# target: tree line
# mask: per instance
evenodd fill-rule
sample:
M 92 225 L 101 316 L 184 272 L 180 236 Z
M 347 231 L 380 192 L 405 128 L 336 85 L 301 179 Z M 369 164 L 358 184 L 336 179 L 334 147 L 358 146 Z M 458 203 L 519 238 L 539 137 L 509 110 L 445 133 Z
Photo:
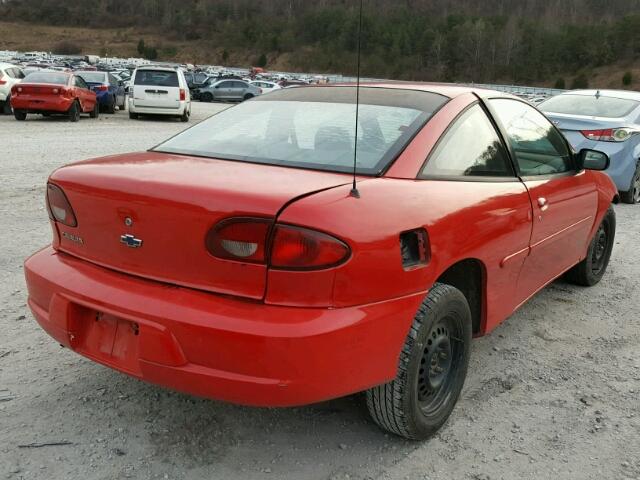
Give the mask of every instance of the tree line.
M 583 70 L 622 61 L 637 62 L 640 58 L 640 0 L 488 0 L 480 2 L 469 0 L 364 0 L 362 43 L 362 72 L 368 76 L 403 79 L 441 81 L 507 81 L 516 83 L 541 82 L 567 72 L 578 78 Z M 230 57 L 253 55 L 254 61 L 268 65 L 283 57 L 291 68 L 307 71 L 354 74 L 358 35 L 358 0 L 198 0 L 94 0 L 90 6 L 81 0 L 10 0 L 0 6 L 0 19 L 73 26 L 109 26 L 157 28 L 167 33 L 168 41 L 186 41 L 201 42 L 203 50 L 214 45 L 217 58 L 209 58 L 210 62 L 221 63 Z

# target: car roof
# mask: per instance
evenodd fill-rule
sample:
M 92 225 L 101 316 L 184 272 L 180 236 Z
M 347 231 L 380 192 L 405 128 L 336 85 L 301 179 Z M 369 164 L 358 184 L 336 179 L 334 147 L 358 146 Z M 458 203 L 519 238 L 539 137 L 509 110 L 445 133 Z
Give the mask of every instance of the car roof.
M 467 94 L 474 94 L 483 98 L 494 97 L 509 98 L 521 100 L 519 97 L 495 90 L 471 86 L 442 83 L 418 82 L 390 81 L 388 82 L 367 82 L 361 83 L 361 87 L 370 87 L 421 91 L 439 94 L 448 97 L 452 99 L 459 96 Z M 343 83 L 341 84 L 323 84 L 322 87 L 341 86 L 355 87 L 354 83 Z
M 141 66 L 136 68 L 136 70 L 144 70 L 159 71 L 175 72 L 179 71 L 175 68 L 163 66 L 149 65 L 144 65 L 146 66 Z
M 595 96 L 599 93 L 600 96 L 606 97 L 610 97 L 622 99 L 628 99 L 633 100 L 640 101 L 640 92 L 631 91 L 625 90 L 612 90 L 604 89 L 600 90 L 594 89 L 587 90 L 573 90 L 562 93 L 562 95 L 572 95 L 591 96 Z

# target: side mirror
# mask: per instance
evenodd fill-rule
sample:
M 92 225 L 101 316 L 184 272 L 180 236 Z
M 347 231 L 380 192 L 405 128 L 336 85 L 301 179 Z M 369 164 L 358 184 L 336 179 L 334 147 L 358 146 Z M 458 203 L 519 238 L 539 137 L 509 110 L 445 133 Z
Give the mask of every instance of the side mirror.
M 579 168 L 583 169 L 601 171 L 608 170 L 610 163 L 610 158 L 606 153 L 599 151 L 587 149 L 582 149 L 578 155 Z

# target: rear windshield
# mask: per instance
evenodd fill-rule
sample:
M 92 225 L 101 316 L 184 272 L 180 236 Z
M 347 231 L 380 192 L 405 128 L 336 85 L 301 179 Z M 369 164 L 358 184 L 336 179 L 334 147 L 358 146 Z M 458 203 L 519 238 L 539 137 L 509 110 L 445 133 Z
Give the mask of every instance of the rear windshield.
M 23 82 L 26 83 L 42 83 L 55 84 L 66 85 L 69 80 L 69 74 L 50 72 L 34 72 L 27 75 Z
M 333 171 L 349 173 L 353 170 L 355 140 L 356 94 L 354 87 L 311 87 L 280 90 L 227 109 L 156 147 L 156 151 L 249 162 Z M 441 106 L 445 104 L 448 98 L 434 93 L 410 90 L 375 88 L 361 88 L 358 129 L 357 172 L 366 175 L 380 174 L 397 157 L 413 137 Z
M 618 118 L 627 116 L 636 108 L 640 106 L 640 102 L 634 100 L 600 96 L 599 97 L 593 96 L 564 94 L 552 98 L 541 104 L 539 107 L 543 112 L 599 117 Z
M 76 74 L 84 79 L 88 83 L 102 83 L 106 81 L 106 76 L 104 73 L 96 72 L 77 72 Z
M 136 74 L 134 82 L 135 85 L 161 86 L 166 87 L 179 87 L 178 72 L 157 70 L 139 70 Z

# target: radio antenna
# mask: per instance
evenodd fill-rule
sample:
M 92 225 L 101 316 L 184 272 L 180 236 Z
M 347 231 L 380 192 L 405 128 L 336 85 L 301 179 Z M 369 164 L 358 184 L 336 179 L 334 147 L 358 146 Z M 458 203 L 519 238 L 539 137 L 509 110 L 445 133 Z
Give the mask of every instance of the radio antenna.
M 360 91 L 361 59 L 361 46 L 362 34 L 363 12 L 363 0 L 360 0 L 358 36 L 357 53 L 357 68 L 356 91 L 356 101 L 355 124 L 354 158 L 353 161 L 353 181 L 352 188 L 350 192 L 350 195 L 355 198 L 360 198 L 360 194 L 357 188 L 357 160 L 358 138 L 359 105 Z

